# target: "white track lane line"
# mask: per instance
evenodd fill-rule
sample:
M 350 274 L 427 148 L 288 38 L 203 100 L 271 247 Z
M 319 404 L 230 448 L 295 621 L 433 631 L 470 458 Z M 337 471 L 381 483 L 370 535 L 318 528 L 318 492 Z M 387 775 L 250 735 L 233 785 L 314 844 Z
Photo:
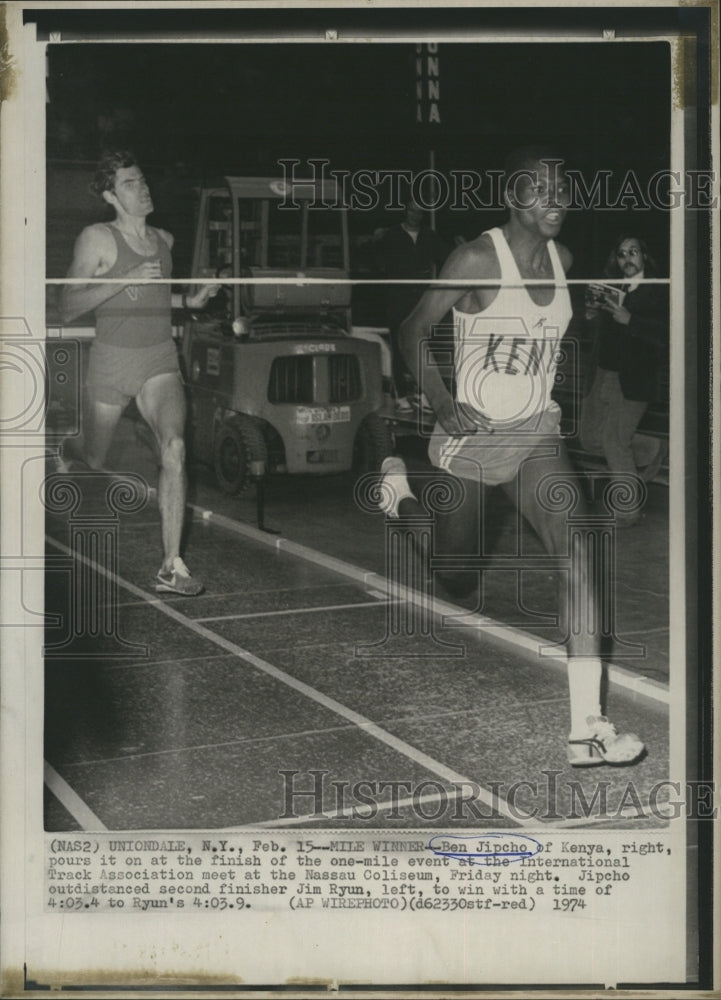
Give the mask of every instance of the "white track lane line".
M 162 613 L 202 637 L 338 715 L 350 721 L 365 733 L 411 760 L 420 767 L 436 775 L 451 784 L 470 785 L 480 788 L 478 798 L 496 812 L 520 826 L 538 825 L 537 821 L 520 810 L 511 811 L 503 800 L 470 779 L 447 767 L 401 739 L 396 737 L 365 717 L 332 698 L 327 696 L 256 655 L 199 624 L 167 604 L 160 603 L 149 593 L 80 555 L 47 534 L 46 541 L 61 552 L 95 568 L 97 572 L 139 597 L 146 598 Z
M 386 607 L 385 601 L 374 600 L 367 602 L 360 602 L 314 607 L 281 609 L 270 611 L 194 618 L 194 622 L 203 623 L 218 621 L 234 621 L 281 616 L 308 614 L 320 612 L 373 607 Z
M 84 831 L 104 831 L 108 829 L 71 787 L 54 769 L 50 764 L 44 762 L 44 781 L 47 787 L 79 824 Z
M 235 597 L 242 598 L 249 596 L 275 594 L 289 589 L 303 594 L 308 588 L 301 586 L 294 588 L 259 588 L 251 590 L 241 590 L 224 592 L 223 599 Z M 205 592 L 194 597 L 194 604 L 218 600 L 218 594 Z M 114 607 L 137 607 L 149 603 L 143 600 L 130 600 L 114 602 Z M 376 598 L 380 600 L 385 600 L 385 593 L 367 591 L 367 596 Z M 166 594 L 165 599 L 175 600 L 181 604 L 187 599 L 178 595 Z M 331 585 L 321 585 L 328 589 Z M 156 599 L 160 601 L 161 597 Z

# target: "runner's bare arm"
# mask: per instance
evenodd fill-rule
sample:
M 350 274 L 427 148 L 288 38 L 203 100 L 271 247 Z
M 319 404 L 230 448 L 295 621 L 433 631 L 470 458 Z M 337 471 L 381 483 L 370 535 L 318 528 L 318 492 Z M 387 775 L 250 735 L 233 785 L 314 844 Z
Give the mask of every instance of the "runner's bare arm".
M 73 258 L 67 277 L 72 278 L 98 278 L 113 266 L 115 250 L 112 238 L 104 225 L 96 225 L 85 228 L 76 240 Z M 67 323 L 80 316 L 91 311 L 123 290 L 124 284 L 94 282 L 90 284 L 71 284 L 63 286 L 60 298 L 60 309 L 62 322 Z M 159 261 L 155 259 L 130 268 L 123 276 L 130 284 L 161 277 Z
M 171 298 L 172 300 L 172 308 L 177 309 L 182 309 L 187 308 L 195 310 L 203 309 L 207 302 L 219 292 L 222 286 L 220 283 L 213 283 L 199 286 L 196 291 L 189 293 L 173 293 Z
M 171 298 L 171 305 L 173 309 L 182 309 L 186 308 L 195 309 L 202 309 L 206 305 L 210 298 L 214 297 L 220 290 L 221 284 L 216 282 L 198 286 L 194 292 L 188 293 L 172 293 Z M 171 251 L 174 243 L 174 237 L 167 231 L 159 229 L 158 232 L 168 245 Z
M 429 338 L 434 327 L 442 322 L 447 313 L 473 290 L 465 282 L 488 278 L 498 277 L 497 266 L 494 253 L 484 240 L 480 239 L 460 246 L 451 254 L 439 275 L 440 279 L 458 279 L 458 286 L 441 286 L 427 290 L 418 304 L 400 327 L 400 347 L 409 369 L 426 396 L 444 429 L 453 434 L 472 433 L 478 429 L 478 422 L 467 417 L 451 397 L 436 365 L 426 365 L 421 371 L 421 343 Z

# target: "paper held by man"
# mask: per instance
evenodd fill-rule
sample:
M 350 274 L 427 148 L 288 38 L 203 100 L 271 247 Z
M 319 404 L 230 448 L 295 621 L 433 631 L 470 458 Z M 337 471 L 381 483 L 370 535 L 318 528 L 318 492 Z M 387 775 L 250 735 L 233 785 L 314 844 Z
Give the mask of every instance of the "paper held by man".
M 622 306 L 626 293 L 621 286 L 604 282 L 588 283 L 585 290 L 585 303 L 587 307 L 594 308 L 602 307 L 604 305 L 609 305 Z

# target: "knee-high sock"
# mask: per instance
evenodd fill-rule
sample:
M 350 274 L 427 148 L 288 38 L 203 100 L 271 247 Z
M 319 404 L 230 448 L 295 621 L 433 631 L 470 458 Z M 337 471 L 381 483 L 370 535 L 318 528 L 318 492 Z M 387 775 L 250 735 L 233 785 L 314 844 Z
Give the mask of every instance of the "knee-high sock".
M 600 701 L 602 672 L 602 663 L 599 657 L 568 656 L 568 675 L 571 717 L 571 735 L 580 735 L 587 729 L 586 720 L 589 716 L 600 716 L 602 712 Z

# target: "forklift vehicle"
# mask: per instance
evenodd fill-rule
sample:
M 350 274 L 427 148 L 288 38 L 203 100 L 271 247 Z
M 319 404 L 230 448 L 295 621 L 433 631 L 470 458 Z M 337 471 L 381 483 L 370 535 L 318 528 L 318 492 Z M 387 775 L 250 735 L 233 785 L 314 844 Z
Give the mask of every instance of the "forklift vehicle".
M 347 209 L 338 206 L 334 182 L 294 182 L 291 191 L 282 180 L 248 177 L 227 177 L 225 185 L 201 190 L 192 272 L 197 281 L 226 283 L 205 311 L 190 315 L 184 325 L 182 351 L 189 394 L 191 447 L 194 458 L 212 464 L 219 487 L 228 494 L 237 494 L 269 472 L 323 474 L 352 471 L 356 474 L 378 470 L 383 459 L 393 451 L 393 434 L 379 414 L 384 402 L 379 345 L 350 335 L 351 284 L 333 283 L 349 276 Z

